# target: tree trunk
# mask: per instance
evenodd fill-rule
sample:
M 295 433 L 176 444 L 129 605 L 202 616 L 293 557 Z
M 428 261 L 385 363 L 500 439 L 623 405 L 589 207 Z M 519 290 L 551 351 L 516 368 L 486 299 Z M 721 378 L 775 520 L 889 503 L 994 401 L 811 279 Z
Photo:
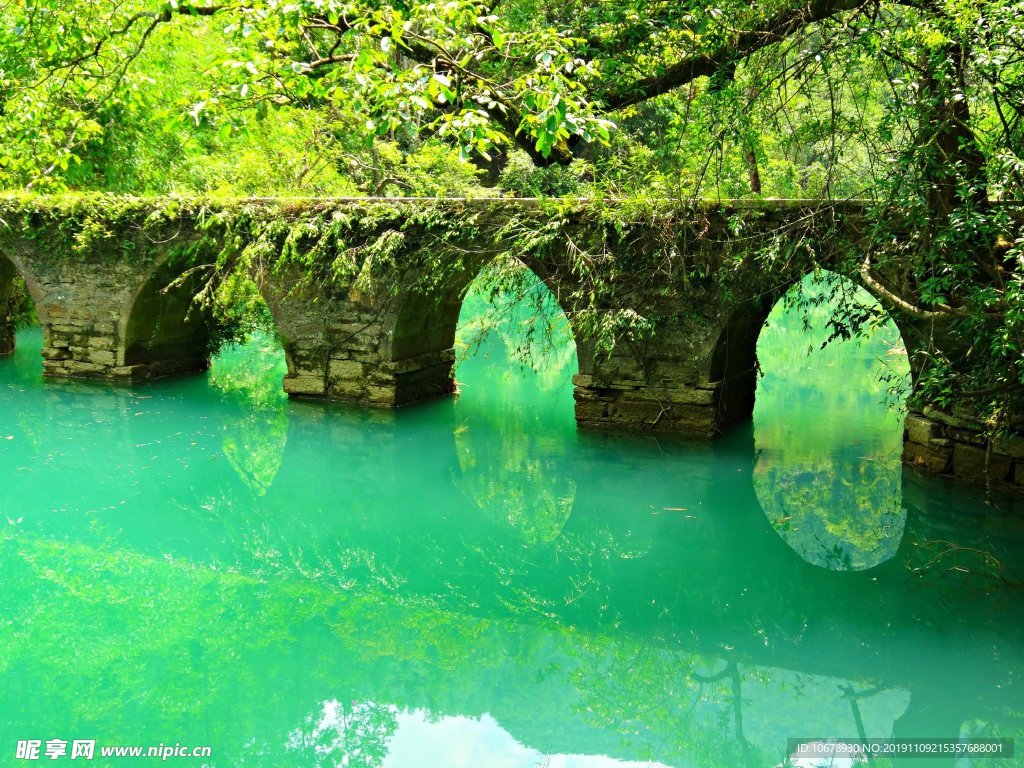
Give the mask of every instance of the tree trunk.
M 748 168 L 748 175 L 751 192 L 755 194 L 761 194 L 762 190 L 762 186 L 756 154 L 753 149 L 748 147 L 746 151 L 746 161 Z
M 970 124 L 970 111 L 966 93 L 965 75 L 966 53 L 960 44 L 950 43 L 943 50 L 942 57 L 925 57 L 920 92 L 921 107 L 919 122 L 921 133 L 918 145 L 929 149 L 923 158 L 927 205 L 937 224 L 941 225 L 959 204 L 970 201 L 982 205 L 988 199 L 984 173 L 985 162 Z

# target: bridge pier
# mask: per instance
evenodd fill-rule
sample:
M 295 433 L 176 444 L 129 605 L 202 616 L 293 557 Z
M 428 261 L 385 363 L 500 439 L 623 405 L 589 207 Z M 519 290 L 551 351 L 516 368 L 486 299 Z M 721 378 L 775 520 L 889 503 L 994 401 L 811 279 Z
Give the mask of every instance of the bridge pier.
M 310 281 L 299 268 L 254 276 L 272 312 L 289 364 L 283 386 L 290 395 L 339 401 L 362 406 L 396 408 L 454 392 L 455 335 L 463 297 L 487 257 L 469 263 L 428 292 L 419 287 L 414 268 L 397 278 L 399 289 L 362 274 L 345 284 Z M 580 372 L 573 378 L 576 420 L 580 425 L 598 429 L 655 431 L 707 438 L 751 417 L 756 383 L 756 340 L 772 302 L 761 299 L 748 301 L 740 310 L 705 290 L 694 297 L 673 295 L 637 309 L 663 319 L 655 335 L 638 343 L 621 340 L 608 356 L 583 335 L 575 333 Z M 528 266 L 557 296 L 571 294 L 571 270 L 559 260 L 527 262 Z
M 43 376 L 58 378 L 87 378 L 117 380 L 125 378 L 118 369 L 117 321 L 126 291 L 116 270 L 97 266 L 90 270 L 78 269 L 72 264 L 48 264 L 43 261 L 37 269 L 36 277 L 41 293 L 36 305 L 43 329 Z
M 577 421 L 582 425 L 599 428 L 660 431 L 695 437 L 709 437 L 752 417 L 756 384 L 756 341 L 767 310 L 758 302 L 729 315 L 721 312 L 699 314 L 683 311 L 678 319 L 661 327 L 655 337 L 645 343 L 618 347 L 606 358 L 595 352 L 590 344 L 581 344 L 579 351 L 579 374 L 574 378 Z
M 129 382 L 204 369 L 208 364 L 209 319 L 205 312 L 192 306 L 206 273 L 187 271 L 202 253 L 199 242 L 186 222 L 166 222 L 149 231 L 141 221 L 132 221 L 116 234 L 106 233 L 87 246 L 67 244 L 80 234 L 71 226 L 34 220 L 40 214 L 32 214 L 27 221 L 8 223 L 0 235 L 0 350 L 14 348 L 9 303 L 14 276 L 20 275 L 32 297 L 43 334 L 43 374 L 47 377 Z
M 193 285 L 171 285 L 178 275 L 157 255 L 140 278 L 138 267 L 62 264 L 40 276 L 41 298 L 37 303 L 44 334 L 43 363 L 44 377 L 71 378 L 132 382 L 206 369 L 208 365 L 208 330 L 201 312 L 192 308 Z
M 273 315 L 289 368 L 282 385 L 289 395 L 306 398 L 319 398 L 371 407 L 398 407 L 454 392 L 454 327 L 459 309 L 444 300 L 436 304 L 408 291 L 396 296 L 387 291 L 376 293 L 354 287 L 359 281 L 346 286 L 321 287 L 304 280 L 298 271 L 286 271 L 280 274 L 254 276 Z M 413 327 L 398 323 L 399 311 L 411 312 L 420 318 Z

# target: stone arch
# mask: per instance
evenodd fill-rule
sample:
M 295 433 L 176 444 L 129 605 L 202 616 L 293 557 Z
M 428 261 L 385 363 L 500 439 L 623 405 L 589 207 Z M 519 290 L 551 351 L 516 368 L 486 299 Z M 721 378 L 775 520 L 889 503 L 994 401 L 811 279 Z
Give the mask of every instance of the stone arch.
M 720 432 L 735 424 L 749 420 L 753 414 L 758 369 L 757 344 L 769 315 L 786 294 L 810 273 L 805 272 L 795 275 L 775 290 L 754 296 L 734 307 L 722 325 L 709 360 L 708 378 L 715 390 L 716 430 Z M 896 327 L 905 346 L 910 351 L 912 342 L 916 339 L 913 326 L 900 314 L 891 312 L 872 296 L 873 300 Z M 860 282 L 840 273 L 834 272 L 837 277 L 860 287 Z M 911 365 L 911 377 L 917 376 Z
M 561 287 L 558 281 L 543 269 L 543 264 L 531 265 L 520 259 L 513 259 L 510 266 L 514 271 L 510 288 L 518 293 L 512 300 L 504 303 L 499 309 L 503 312 L 516 313 L 515 322 L 525 325 L 542 316 L 563 324 L 566 334 L 557 339 L 547 338 L 549 342 L 565 341 L 568 345 L 562 345 L 563 351 L 570 352 L 578 358 L 582 344 L 580 336 L 564 306 L 559 294 Z M 499 265 L 493 260 L 479 270 L 467 286 L 460 303 L 460 320 L 468 297 L 473 288 L 484 276 L 485 271 Z M 548 344 L 542 344 L 540 349 L 533 349 L 528 352 L 531 364 L 551 362 L 547 353 L 556 351 Z M 573 374 L 579 374 L 578 365 Z M 520 314 L 525 309 L 527 314 Z
M 491 256 L 466 266 L 432 291 L 410 290 L 400 291 L 394 302 L 394 309 L 385 316 L 382 356 L 394 372 L 396 405 L 454 393 L 455 341 L 459 318 L 466 297 L 472 285 L 484 270 L 496 262 Z M 537 278 L 551 293 L 560 310 L 568 316 L 559 298 L 559 285 L 544 269 L 521 260 L 516 261 Z M 579 353 L 581 349 L 576 331 L 570 323 L 572 339 Z
M 131 293 L 120 315 L 118 333 L 117 365 L 124 368 L 131 379 L 153 378 L 205 370 L 209 364 L 212 324 L 209 311 L 197 305 L 195 300 L 209 278 L 208 270 L 194 268 L 185 255 L 174 251 L 167 251 L 160 254 L 143 279 Z
M 755 438 L 753 485 L 761 508 L 778 536 L 805 562 L 829 571 L 859 571 L 877 567 L 896 556 L 903 539 L 907 513 L 902 501 L 902 468 L 898 457 L 902 442 L 902 419 L 883 404 L 885 385 L 878 380 L 882 340 L 892 342 L 891 331 L 899 328 L 886 322 L 887 333 L 868 348 L 828 348 L 807 359 L 809 339 L 816 343 L 827 337 L 827 329 L 820 324 L 825 306 L 812 317 L 815 335 L 802 334 L 798 323 L 778 323 L 780 316 L 771 317 L 775 333 L 763 334 L 759 351 L 766 356 L 764 387 L 758 394 L 767 394 L 750 429 Z M 839 273 L 824 275 L 831 286 L 845 292 L 858 285 Z M 889 319 L 889 313 L 875 300 L 860 294 L 850 297 Z M 803 276 L 804 289 L 813 297 L 820 289 Z M 903 359 L 894 359 L 890 372 L 903 372 Z M 770 309 L 778 315 L 782 311 L 781 296 Z M 808 395 L 794 402 L 793 392 L 807 391 Z
M 11 315 L 11 301 L 14 297 L 15 281 L 20 277 L 24 284 L 34 305 L 44 333 L 44 346 L 48 346 L 49 330 L 49 319 L 40 284 L 15 254 L 0 251 L 0 355 L 6 355 L 13 352 L 15 343 L 14 336 L 15 331 L 14 319 Z

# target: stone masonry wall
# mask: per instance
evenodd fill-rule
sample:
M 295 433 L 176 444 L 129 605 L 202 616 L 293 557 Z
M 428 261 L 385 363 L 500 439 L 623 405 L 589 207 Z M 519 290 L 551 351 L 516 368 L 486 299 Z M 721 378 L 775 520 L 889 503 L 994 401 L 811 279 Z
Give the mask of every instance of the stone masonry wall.
M 299 273 L 287 272 L 281 274 L 256 276 L 273 315 L 288 360 L 288 372 L 283 381 L 285 391 L 296 397 L 321 398 L 373 407 L 395 407 L 450 393 L 454 387 L 452 372 L 455 357 L 450 341 L 439 346 L 426 344 L 421 348 L 405 344 L 399 359 L 395 360 L 393 330 L 388 326 L 394 311 L 392 299 L 357 292 L 343 286 L 318 287 L 302 281 Z
M 932 474 L 946 475 L 977 483 L 986 483 L 994 487 L 1024 489 L 1024 435 L 1010 434 L 989 441 L 984 434 L 984 427 L 960 409 L 954 409 L 952 413 L 925 406 L 921 411 L 909 411 L 905 424 L 904 462 Z
M 713 320 L 692 320 L 663 329 L 659 336 L 641 350 L 618 346 L 608 359 L 595 354 L 590 345 L 581 344 L 578 349 L 580 373 L 574 377 L 577 422 L 583 425 L 604 428 L 668 432 L 697 437 L 708 437 L 723 429 L 723 400 L 729 384 L 711 378 L 711 359 L 722 326 Z

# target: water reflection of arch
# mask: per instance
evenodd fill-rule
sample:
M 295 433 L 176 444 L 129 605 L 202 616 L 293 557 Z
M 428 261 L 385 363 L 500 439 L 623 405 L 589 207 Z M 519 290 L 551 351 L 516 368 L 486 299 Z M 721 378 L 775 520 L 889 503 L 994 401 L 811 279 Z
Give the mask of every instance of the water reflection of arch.
M 732 662 L 743 676 L 743 695 L 734 697 L 740 706 L 755 694 L 755 680 L 778 688 L 801 674 L 803 685 L 814 692 L 836 691 L 836 681 L 852 686 L 859 697 L 874 689 L 905 691 L 909 703 L 900 716 L 900 735 L 916 735 L 909 725 L 941 715 L 943 734 L 969 718 L 995 717 L 1014 706 L 1021 686 L 1013 643 L 1004 637 L 994 652 L 980 633 L 934 656 L 919 653 L 915 634 L 897 640 L 901 653 L 890 654 L 892 627 L 941 640 L 946 631 L 915 612 L 927 588 L 899 576 L 903 563 L 890 563 L 870 572 L 834 573 L 815 568 L 796 557 L 766 524 L 749 481 L 751 446 L 718 444 L 728 460 L 700 481 L 711 489 L 708 536 L 680 549 L 665 539 L 685 529 L 681 518 L 656 515 L 646 538 L 667 551 L 658 579 L 683 586 L 692 600 L 680 608 L 713 603 L 696 626 L 658 624 L 657 607 L 645 614 L 625 610 L 621 625 L 582 625 L 567 611 L 553 618 L 523 610 L 512 622 L 508 610 L 488 603 L 474 609 L 457 602 L 453 608 L 377 583 L 371 591 L 339 590 L 334 582 L 314 582 L 313 567 L 288 582 L 257 580 L 177 566 L 174 579 L 117 579 L 130 606 L 149 598 L 187 620 L 168 634 L 165 612 L 133 612 L 152 629 L 135 634 L 134 652 L 147 651 L 167 663 L 148 666 L 156 677 L 192 642 L 197 658 L 214 658 L 227 669 L 261 670 L 253 676 L 214 675 L 213 691 L 203 674 L 182 679 L 183 697 L 196 703 L 175 712 L 196 713 L 221 730 L 226 749 L 244 750 L 236 724 L 247 722 L 246 737 L 266 738 L 268 752 L 287 764 L 279 728 L 289 733 L 321 701 L 332 699 L 428 708 L 437 713 L 492 714 L 523 742 L 550 752 L 592 749 L 640 760 L 643 745 L 662 743 L 681 749 L 716 735 L 681 727 L 692 699 L 665 695 L 692 671 L 710 677 Z M 388 498 L 357 512 L 379 515 L 361 524 L 362 514 L 336 518 L 333 538 L 359 545 L 368 525 L 413 542 L 439 520 L 424 520 L 420 510 L 391 510 Z M 104 625 L 96 601 L 85 594 L 66 619 L 68 636 L 94 637 L 80 628 Z M 626 561 L 619 561 L 615 605 L 628 596 L 638 607 L 644 599 Z M 963 628 L 983 626 L 984 611 L 968 609 L 948 618 L 955 638 Z M 654 738 L 622 732 L 622 715 L 639 711 Z M 275 524 L 293 544 L 305 545 L 300 520 L 278 516 Z M 616 487 L 620 476 L 599 477 L 585 506 Z M 690 569 L 715 570 L 720 574 L 706 586 L 685 584 Z M 23 679 L 53 686 L 53 669 L 34 664 Z M 285 510 L 294 509 L 295 485 L 273 487 Z M 395 470 L 401 473 L 416 456 L 398 440 Z M 301 448 L 300 462 L 322 452 L 322 435 Z M 366 456 L 356 469 L 366 469 L 380 444 L 372 439 L 360 449 Z M 157 706 L 137 687 L 127 700 L 136 706 Z M 599 527 L 602 515 L 571 520 L 569 534 L 586 522 Z M 75 694 L 92 675 L 78 672 L 68 682 Z M 103 654 L 86 654 L 87 670 L 101 667 Z M 749 705 L 744 714 L 750 739 L 757 721 Z M 156 549 L 154 574 L 170 568 Z M 332 439 L 359 438 L 355 424 Z M 93 687 L 81 709 L 102 698 Z M 632 478 L 639 486 L 663 468 Z M 439 574 L 433 589 L 439 595 L 448 574 Z M 338 495 L 337 487 L 323 487 L 322 499 Z M 82 559 L 84 547 L 75 546 L 68 556 Z M 365 610 L 389 624 L 367 622 Z M 183 578 L 194 578 L 195 589 L 183 589 Z M 180 731 L 194 722 L 181 713 Z M 224 613 L 227 627 L 208 618 Z M 16 650 L 36 640 L 27 633 Z M 747 475 L 735 471 L 744 457 Z M 723 559 L 725 549 L 740 555 Z M 699 558 L 689 563 L 675 554 Z M 225 594 L 232 605 L 223 613 Z
M 576 370 L 576 334 L 559 299 L 554 275 L 516 260 L 496 261 L 483 254 L 449 273 L 442 284 L 426 292 L 413 274 L 407 276 L 384 319 L 382 355 L 396 371 L 396 401 L 400 404 L 454 391 L 456 359 L 463 353 L 469 358 L 459 363 L 460 398 L 451 406 L 455 455 L 450 477 L 463 496 L 463 504 L 480 517 L 519 533 L 526 543 L 537 544 L 556 539 L 571 511 L 577 487 L 565 464 L 575 430 L 572 399 L 542 395 L 569 383 Z M 510 382 L 506 380 L 508 368 L 518 365 L 516 349 L 529 344 L 529 371 Z M 481 365 L 483 358 L 497 365 Z
M 837 301 L 876 318 L 872 327 L 890 335 L 894 349 L 903 348 L 901 329 L 875 299 L 840 274 L 824 272 L 808 275 L 788 289 L 807 302 L 796 316 L 783 305 L 791 297 L 771 294 L 761 299 L 757 307 L 733 316 L 716 347 L 712 376 L 732 377 L 740 387 L 722 406 L 755 415 L 757 464 L 753 478 L 762 507 L 779 535 L 805 559 L 826 569 L 843 570 L 867 569 L 892 557 L 897 550 L 906 518 L 901 501 L 902 421 L 884 405 L 888 383 L 879 378 L 883 372 L 893 377 L 906 376 L 905 355 L 887 356 L 881 336 L 871 336 L 867 343 L 878 348 L 869 354 L 851 343 L 838 341 L 820 350 L 829 337 L 828 324 Z M 754 408 L 754 389 L 760 401 Z M 759 349 L 766 359 L 758 360 Z
M 11 658 L 21 671 L 6 694 L 25 705 L 13 709 L 17 722 L 54 723 L 68 714 L 53 705 L 55 687 L 83 720 L 103 710 L 108 728 L 139 711 L 155 713 L 153 721 L 186 731 L 198 721 L 215 734 L 229 760 L 256 747 L 282 764 L 289 764 L 283 738 L 324 701 L 378 702 L 448 714 L 491 713 L 524 743 L 548 751 L 587 751 L 598 746 L 605 754 L 640 760 L 647 744 L 684 749 L 704 734 L 683 728 L 677 714 L 687 712 L 692 701 L 666 695 L 681 675 L 694 670 L 695 655 L 704 674 L 712 675 L 731 661 L 758 678 L 785 683 L 787 669 L 811 676 L 803 685 L 818 690 L 851 680 L 859 694 L 878 686 L 905 688 L 910 694 L 909 714 L 928 711 L 914 702 L 916 692 L 935 693 L 937 703 L 949 703 L 949 720 L 983 718 L 1016 708 L 1020 673 L 1005 677 L 1014 660 L 990 652 L 947 672 L 944 658 L 908 665 L 860 642 L 884 634 L 884 625 L 871 624 L 862 632 L 832 620 L 800 640 L 766 643 L 749 626 L 743 636 L 731 635 L 727 660 L 715 637 L 691 637 L 667 647 L 658 638 L 624 629 L 614 632 L 570 631 L 538 616 L 517 622 L 442 610 L 417 600 L 389 601 L 387 594 L 351 595 L 298 580 L 272 588 L 233 575 L 186 568 L 173 580 L 158 577 L 176 567 L 156 555 L 152 579 L 117 579 L 117 594 L 132 605 L 155 598 L 162 610 L 125 612 L 134 641 L 121 665 L 143 657 L 150 663 L 140 670 L 147 684 L 179 663 L 183 646 L 212 669 L 247 670 L 245 674 L 186 675 L 172 694 L 191 706 L 171 707 L 169 719 L 154 719 L 167 697 L 154 701 L 146 685 L 117 692 L 129 705 L 102 707 L 109 691 L 90 684 L 110 663 L 103 653 L 83 654 L 84 671 L 55 677 L 53 667 L 27 653 L 41 642 L 58 645 L 52 638 L 17 632 L 10 643 Z M 105 626 L 99 602 L 82 592 L 73 596 L 63 637 L 83 637 L 91 644 L 100 633 L 84 631 L 87 626 Z M 644 733 L 618 731 L 621 716 L 641 707 L 652 707 Z M 76 544 L 69 554 L 88 564 L 89 548 Z M 385 626 L 364 620 L 366 608 L 389 623 Z M 829 574 L 818 570 L 818 576 L 863 579 L 863 574 Z M 906 614 L 893 613 L 889 621 L 907 622 Z M 882 613 L 868 605 L 865 613 L 878 617 Z M 819 608 L 834 620 L 828 605 Z M 225 594 L 233 601 L 225 611 Z
M 909 702 L 893 725 L 895 737 L 917 738 L 940 732 L 956 736 L 962 724 L 981 715 L 1007 709 L 1017 694 L 1004 689 L 1020 684 L 1014 669 L 1010 642 L 1003 639 L 1004 651 L 993 655 L 988 644 L 996 640 L 974 629 L 992 625 L 994 614 L 984 601 L 972 601 L 970 609 L 944 619 L 937 627 L 930 603 L 941 584 L 930 580 L 927 587 L 907 575 L 907 570 L 920 563 L 920 543 L 948 534 L 949 521 L 936 520 L 934 488 L 921 488 L 922 479 L 910 474 L 901 482 L 908 488 L 907 525 L 894 556 L 868 571 L 834 572 L 815 567 L 796 555 L 774 532 L 763 513 L 751 482 L 712 482 L 720 505 L 738 508 L 739 514 L 718 526 L 719 545 L 751 554 L 738 562 L 742 569 L 732 587 L 713 597 L 720 607 L 711 622 L 706 620 L 698 647 L 710 655 L 728 647 L 732 662 L 797 670 L 805 674 L 856 681 L 848 696 L 871 696 L 871 691 L 904 690 Z M 717 444 L 715 449 L 740 459 L 752 455 L 753 430 L 747 425 Z M 949 647 L 943 638 L 958 626 L 975 654 Z M 975 661 L 985 668 L 974 675 Z

